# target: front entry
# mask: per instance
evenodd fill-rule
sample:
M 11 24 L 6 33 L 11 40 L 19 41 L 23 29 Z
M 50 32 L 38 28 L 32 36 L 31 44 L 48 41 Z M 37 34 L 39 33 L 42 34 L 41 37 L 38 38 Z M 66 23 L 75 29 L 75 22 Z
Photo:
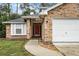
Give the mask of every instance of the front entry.
M 41 37 L 41 23 L 33 23 L 33 37 Z

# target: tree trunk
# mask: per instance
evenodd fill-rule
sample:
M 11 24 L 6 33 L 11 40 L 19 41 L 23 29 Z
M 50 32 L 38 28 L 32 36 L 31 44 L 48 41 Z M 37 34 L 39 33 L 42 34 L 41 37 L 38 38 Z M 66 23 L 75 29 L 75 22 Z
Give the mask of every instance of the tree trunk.
M 18 15 L 18 2 L 16 8 L 16 12 Z
M 8 9 L 7 13 L 9 17 L 8 19 L 10 19 L 10 3 L 8 3 Z

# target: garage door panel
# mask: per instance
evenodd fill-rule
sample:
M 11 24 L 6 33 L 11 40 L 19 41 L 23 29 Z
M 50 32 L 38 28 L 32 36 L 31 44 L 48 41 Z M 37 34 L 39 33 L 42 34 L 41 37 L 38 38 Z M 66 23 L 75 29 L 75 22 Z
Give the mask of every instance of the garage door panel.
M 52 32 L 53 32 L 52 35 L 53 40 L 51 41 L 56 42 L 79 42 L 79 20 L 75 20 L 74 18 L 74 20 L 70 20 L 66 19 L 65 20 L 61 19 L 61 20 L 54 19 L 52 23 L 53 24 L 52 29 L 53 29 Z

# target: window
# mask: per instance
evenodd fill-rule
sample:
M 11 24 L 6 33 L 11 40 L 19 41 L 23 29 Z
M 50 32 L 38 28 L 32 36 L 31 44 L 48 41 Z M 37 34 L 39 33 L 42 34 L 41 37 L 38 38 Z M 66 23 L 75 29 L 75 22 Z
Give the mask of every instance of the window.
M 26 24 L 11 24 L 11 35 L 26 35 Z
M 22 32 L 22 30 L 20 29 L 16 29 L 16 34 L 21 34 Z

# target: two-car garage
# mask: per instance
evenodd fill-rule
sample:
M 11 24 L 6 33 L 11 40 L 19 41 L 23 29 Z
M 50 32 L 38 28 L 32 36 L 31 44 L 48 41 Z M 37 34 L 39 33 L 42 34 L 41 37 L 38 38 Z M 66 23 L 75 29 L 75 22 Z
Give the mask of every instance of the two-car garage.
M 52 39 L 53 37 L 52 42 L 79 42 L 79 19 L 77 19 L 71 18 L 73 19 L 69 18 L 56 18 L 52 19 Z

